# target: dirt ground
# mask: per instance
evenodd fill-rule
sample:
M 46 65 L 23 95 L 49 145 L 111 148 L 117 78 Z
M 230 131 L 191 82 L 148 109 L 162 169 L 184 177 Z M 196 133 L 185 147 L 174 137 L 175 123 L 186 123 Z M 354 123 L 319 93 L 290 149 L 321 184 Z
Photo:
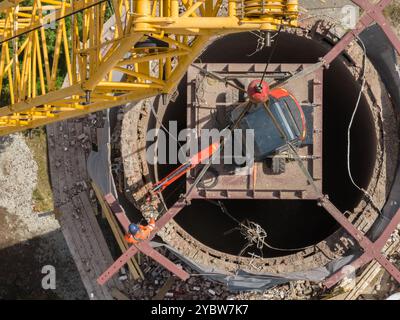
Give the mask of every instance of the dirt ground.
M 37 185 L 37 176 L 38 168 L 31 151 L 28 147 L 22 135 L 11 135 L 0 140 L 0 275 L 0 299 L 85 299 L 87 296 L 63 236 L 60 230 L 59 225 L 52 212 L 41 214 L 33 211 L 32 195 Z M 45 265 L 51 265 L 55 267 L 56 273 L 56 290 L 44 290 L 41 285 L 42 279 L 45 275 L 40 272 Z
M 387 6 L 384 11 L 384 15 L 389 19 L 389 21 L 394 28 L 398 36 L 400 33 L 400 0 L 392 0 L 390 5 Z

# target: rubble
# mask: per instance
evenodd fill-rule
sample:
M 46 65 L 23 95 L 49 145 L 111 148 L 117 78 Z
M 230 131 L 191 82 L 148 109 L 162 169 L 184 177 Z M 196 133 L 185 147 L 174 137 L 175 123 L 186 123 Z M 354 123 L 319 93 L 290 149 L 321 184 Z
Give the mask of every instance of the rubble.
M 1 138 L 0 162 L 1 166 L 0 171 L 0 207 L 5 208 L 0 210 L 0 249 L 0 261 L 0 299 L 87 299 L 87 294 L 82 284 L 81 279 L 54 214 L 39 215 L 33 211 L 32 202 L 32 194 L 36 187 L 38 170 L 35 160 L 22 134 L 16 134 Z M 42 277 L 41 269 L 45 265 L 53 265 L 57 270 L 57 286 L 55 290 L 44 291 L 40 285 Z M 18 281 L 8 282 L 8 279 L 18 279 Z
M 187 281 L 183 282 L 177 279 L 165 295 L 163 299 L 170 300 L 280 300 L 284 299 L 299 300 L 305 300 L 316 299 L 321 296 L 324 292 L 320 285 L 309 281 L 301 280 L 277 286 L 273 288 L 259 292 L 255 291 L 239 292 L 229 291 L 226 285 L 196 274 L 196 271 L 183 264 L 183 269 L 192 275 Z M 145 274 L 145 279 L 137 281 L 129 280 L 124 283 L 131 299 L 143 299 L 148 300 L 152 299 L 163 286 L 172 274 L 150 258 L 146 256 L 141 258 L 141 266 L 142 270 Z M 178 264 L 180 261 L 165 248 L 157 248 L 158 251 L 173 261 Z

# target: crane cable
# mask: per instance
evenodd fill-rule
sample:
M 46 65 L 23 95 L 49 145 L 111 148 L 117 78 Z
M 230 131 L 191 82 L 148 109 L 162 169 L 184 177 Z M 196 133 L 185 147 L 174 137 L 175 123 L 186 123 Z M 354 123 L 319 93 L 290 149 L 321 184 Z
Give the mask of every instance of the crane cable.
M 366 65 L 366 49 L 365 45 L 361 39 L 357 35 L 357 39 L 361 45 L 363 52 L 362 72 L 361 76 L 362 80 L 356 103 L 352 114 L 350 120 L 347 130 L 347 169 L 350 180 L 354 187 L 355 187 L 365 195 L 370 202 L 375 208 L 380 214 L 381 212 L 378 207 L 374 202 L 371 195 L 363 188 L 358 185 L 355 181 L 351 171 L 350 161 L 351 159 L 351 130 L 355 116 L 357 112 L 365 85 L 366 81 L 365 73 Z
M 271 61 L 273 55 L 276 49 L 279 37 L 280 34 L 282 29 L 282 25 L 280 25 L 276 35 L 276 40 L 275 38 L 274 43 L 271 49 L 271 51 L 268 57 L 264 71 L 261 78 L 260 83 L 263 81 L 267 72 L 268 67 Z
M 355 182 L 351 172 L 350 164 L 351 142 L 351 130 L 355 116 L 357 112 L 365 85 L 365 78 L 366 56 L 366 49 L 364 44 L 358 36 L 357 38 L 362 45 L 363 53 L 362 73 L 361 75 L 362 81 L 355 106 L 351 116 L 349 124 L 347 130 L 347 169 L 349 177 L 353 185 L 359 190 L 363 192 L 365 192 L 366 191 Z
M 191 66 L 197 69 L 202 73 L 211 77 L 218 81 L 223 83 L 227 86 L 230 86 L 238 90 L 243 92 L 247 92 L 245 89 L 229 81 L 225 78 L 219 76 L 213 72 L 207 70 L 201 67 L 196 65 L 197 64 L 192 63 Z
M 110 0 L 100 0 L 80 9 L 69 13 L 61 17 L 55 18 L 53 22 L 57 22 L 61 20 L 69 17 L 86 10 L 101 4 L 105 2 L 108 2 L 111 7 L 112 8 L 113 8 L 110 2 Z M 31 29 L 25 31 L 21 33 L 10 37 L 6 39 L 2 39 L 0 42 L 0 45 L 11 40 L 18 38 L 24 35 L 28 34 L 41 28 L 42 28 L 46 27 L 47 23 L 45 24 L 41 24 Z

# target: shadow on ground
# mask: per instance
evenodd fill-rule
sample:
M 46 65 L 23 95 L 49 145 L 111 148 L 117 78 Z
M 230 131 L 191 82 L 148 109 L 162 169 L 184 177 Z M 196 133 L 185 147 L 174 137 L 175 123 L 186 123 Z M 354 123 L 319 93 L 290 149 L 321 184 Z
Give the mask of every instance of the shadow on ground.
M 63 235 L 60 229 L 32 239 L 8 246 L 4 246 L 0 242 L 0 299 L 33 299 L 37 300 L 52 299 L 88 299 L 87 294 L 81 280 L 77 269 L 68 248 Z M 41 273 L 42 269 L 46 265 L 51 265 L 55 267 L 56 275 L 56 290 L 44 290 L 42 287 L 42 280 L 45 275 Z

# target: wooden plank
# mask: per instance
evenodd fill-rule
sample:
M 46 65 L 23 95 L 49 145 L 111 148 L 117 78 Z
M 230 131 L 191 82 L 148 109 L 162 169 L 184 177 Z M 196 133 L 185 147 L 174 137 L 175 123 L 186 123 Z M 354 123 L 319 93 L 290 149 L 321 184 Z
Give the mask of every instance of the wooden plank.
M 60 189 L 59 179 L 60 178 L 55 175 L 56 166 L 56 162 L 55 141 L 54 137 L 55 133 L 55 126 L 53 125 L 48 125 L 47 127 L 46 125 L 47 141 L 47 146 L 49 170 L 49 177 L 50 179 L 53 196 L 54 206 L 56 203 L 56 199 L 60 198 L 59 197 Z
M 68 192 L 72 188 L 74 181 L 73 177 L 74 173 L 73 170 L 75 169 L 71 162 L 71 155 L 74 154 L 67 150 L 66 152 L 64 148 L 69 147 L 68 138 L 64 138 L 66 134 L 68 137 L 68 126 L 66 122 L 62 122 L 59 124 L 63 127 L 62 131 L 58 130 L 59 135 L 58 141 L 60 141 L 63 143 L 59 143 L 61 150 L 63 160 L 61 165 L 59 169 L 65 174 L 61 175 L 60 174 L 62 190 L 66 187 Z M 71 200 L 68 194 L 64 192 L 61 192 L 61 203 L 65 203 Z
M 120 291 L 114 288 L 111 291 L 112 296 L 117 300 L 132 300 L 130 299 L 124 294 Z
M 75 206 L 81 209 L 81 214 L 80 216 L 82 224 L 79 228 L 84 228 L 88 234 L 86 234 L 86 241 L 91 247 L 93 252 L 97 257 L 95 267 L 99 269 L 98 272 L 101 272 L 101 269 L 106 268 L 110 261 L 112 262 L 112 257 L 103 235 L 95 218 L 93 208 L 89 200 L 87 192 L 83 191 L 77 196 L 73 197 L 73 202 Z M 78 165 L 78 161 L 77 158 L 82 156 L 85 151 L 76 144 L 72 148 L 74 152 L 66 152 L 69 156 L 69 169 L 70 171 L 68 184 L 72 187 L 77 182 L 85 181 L 82 176 L 85 171 L 86 173 L 86 163 L 83 165 Z M 68 128 L 68 136 L 73 137 L 81 132 L 77 132 L 74 122 L 69 121 L 67 126 Z M 120 286 L 119 282 L 117 282 L 113 285 Z
M 85 151 L 81 145 L 82 142 L 81 141 L 77 141 L 76 143 L 78 147 L 79 147 L 81 151 L 77 154 L 76 153 L 77 165 L 80 168 L 84 168 L 83 173 L 82 171 L 80 176 L 81 176 L 83 180 L 88 180 L 89 178 L 86 167 L 86 158 Z M 83 128 L 81 123 L 76 123 L 76 126 L 75 126 L 78 136 L 83 133 L 83 130 L 81 129 L 82 130 L 78 132 L 79 128 Z M 91 138 L 89 137 L 88 137 L 89 139 Z
M 103 236 L 102 239 L 99 235 L 100 231 L 99 225 L 92 225 L 89 220 L 90 215 L 93 215 L 92 209 L 87 207 L 87 204 L 82 203 L 80 195 L 73 197 L 73 202 L 75 207 L 79 207 L 81 211 L 79 216 L 80 226 L 76 229 L 80 230 L 84 237 L 83 241 L 88 253 L 94 261 L 93 265 L 96 275 L 101 274 L 104 269 L 113 261 L 110 253 Z M 114 277 L 108 285 L 110 286 L 121 286 Z M 105 288 L 101 288 L 105 291 L 105 295 L 108 290 L 107 286 Z M 108 255 L 103 254 L 108 250 Z
M 123 208 L 122 207 L 114 197 L 111 193 L 107 194 L 103 197 L 103 198 L 113 215 L 122 227 L 125 233 L 127 233 L 129 228 L 130 222 Z
M 68 223 L 69 229 L 77 244 L 78 249 L 81 253 L 81 257 L 85 260 L 90 270 L 86 270 L 86 272 L 89 276 L 92 282 L 101 268 L 98 265 L 104 258 L 95 250 L 91 244 L 94 242 L 91 235 L 91 231 L 86 228 L 83 223 L 81 218 L 82 214 L 79 214 L 79 218 L 72 217 Z M 108 292 L 108 288 L 97 288 L 97 294 L 110 300 L 111 296 Z M 64 213 L 64 215 L 71 215 L 72 211 L 68 213 Z M 71 210 L 75 211 L 71 204 Z
M 364 291 L 371 283 L 371 282 L 379 273 L 382 269 L 381 265 L 377 261 L 373 261 L 368 264 L 366 268 L 363 272 L 358 279 L 356 286 L 349 292 L 347 294 L 344 300 L 356 300 Z M 384 250 L 385 254 L 390 255 L 396 250 L 398 246 L 400 241 L 396 240 Z
M 72 231 L 70 229 L 69 231 L 69 226 L 65 225 L 62 229 L 63 234 L 69 249 L 81 278 L 83 284 L 88 294 L 89 293 L 94 292 L 98 289 L 97 288 L 95 289 L 91 280 L 86 270 L 84 265 L 83 260 L 79 251 L 77 248 L 77 244 L 74 239 L 72 235 Z M 98 294 L 96 291 L 96 296 L 98 296 Z
M 86 211 L 86 216 L 87 220 L 90 225 L 92 230 L 93 230 L 93 234 L 96 239 L 102 254 L 106 257 L 110 257 L 112 260 L 111 255 L 108 246 L 105 240 L 101 230 L 95 217 L 94 212 L 92 205 L 89 200 L 88 196 L 86 192 L 81 192 L 79 195 L 82 204 Z
M 56 207 L 60 202 L 62 197 L 61 193 L 63 192 L 61 181 L 61 177 L 59 173 L 59 170 L 56 165 L 58 161 L 62 160 L 61 152 L 60 148 L 62 147 L 57 143 L 57 133 L 58 135 L 57 128 L 58 130 L 57 124 L 47 126 L 47 131 L 48 135 L 51 134 L 54 136 L 47 138 L 49 139 L 48 146 L 48 152 L 50 171 L 50 177 L 53 193 L 54 206 Z M 50 146 L 50 140 L 53 143 Z
M 113 262 L 112 257 L 106 242 L 94 215 L 94 209 L 89 200 L 88 190 L 74 196 L 70 193 L 76 182 L 87 181 L 86 157 L 85 151 L 76 137 L 85 131 L 84 124 L 80 121 L 71 120 L 48 126 L 48 133 L 53 134 L 52 141 L 53 145 L 49 148 L 50 176 L 54 194 L 55 208 L 62 212 L 59 219 L 63 233 L 89 296 L 93 294 L 95 299 L 112 299 L 111 287 L 122 288 L 122 284 L 115 277 L 105 286 L 99 286 L 96 281 L 99 274 Z M 79 216 L 75 211 L 74 205 L 81 210 Z M 61 166 L 55 167 L 57 161 L 61 162 Z M 69 144 L 73 139 L 77 143 L 73 145 Z M 65 146 L 68 150 L 64 151 Z
M 123 253 L 129 248 L 124 239 L 124 236 L 121 230 L 118 226 L 118 224 L 114 216 L 110 211 L 110 210 L 103 199 L 101 192 L 95 183 L 92 180 L 92 186 L 95 192 L 97 198 L 102 208 L 103 213 L 109 224 L 116 240 L 122 253 Z M 132 259 L 128 261 L 128 268 L 131 274 L 134 279 L 138 279 L 139 278 L 144 279 L 144 276 L 134 256 Z
M 171 276 L 170 276 L 164 284 L 158 291 L 156 295 L 151 299 L 154 300 L 163 300 L 166 294 L 170 289 L 174 283 L 176 278 L 177 277 Z
M 72 235 L 72 231 L 67 229 L 70 228 L 66 222 L 61 225 L 61 229 L 63 233 L 63 235 L 69 248 L 69 250 L 74 260 L 76 266 L 80 275 L 82 282 L 87 292 L 94 292 L 95 290 L 92 282 L 88 276 L 85 270 L 83 263 L 82 258 L 78 249 L 77 244 L 74 240 Z M 70 210 L 65 207 L 61 209 L 64 210 Z M 63 213 L 60 213 L 60 218 L 62 214 Z
M 96 273 L 93 268 L 92 256 L 90 253 L 90 249 L 85 245 L 86 241 L 82 241 L 80 235 L 77 231 L 72 219 L 76 219 L 72 215 L 73 210 L 72 204 L 68 203 L 60 207 L 62 214 L 60 218 L 60 223 L 62 227 L 63 235 L 65 233 L 67 242 L 73 256 L 74 260 L 81 275 L 81 278 L 88 293 L 91 299 L 91 294 L 93 294 L 95 299 L 111 299 L 111 295 L 109 296 L 104 292 L 102 287 L 95 284 L 93 280 L 96 276 Z

